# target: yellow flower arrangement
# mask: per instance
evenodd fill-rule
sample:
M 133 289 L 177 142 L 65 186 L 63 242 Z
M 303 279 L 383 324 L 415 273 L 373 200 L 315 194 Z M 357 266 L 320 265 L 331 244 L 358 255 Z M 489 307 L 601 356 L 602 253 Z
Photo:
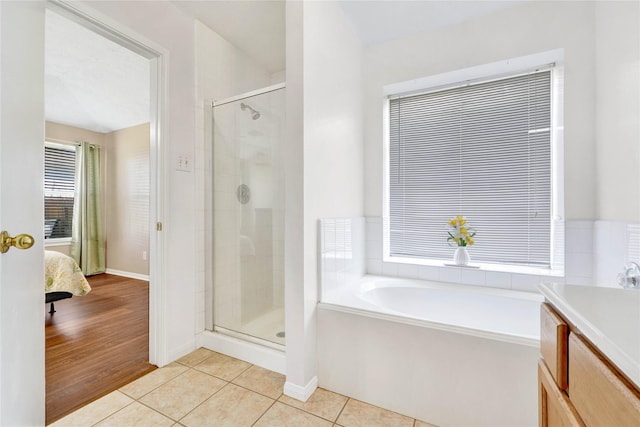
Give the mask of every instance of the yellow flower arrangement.
M 476 234 L 475 230 L 469 225 L 464 217 L 459 215 L 448 221 L 448 229 L 449 227 L 447 242 L 451 245 L 455 244 L 460 247 L 464 247 L 472 245 L 475 243 L 474 237 Z

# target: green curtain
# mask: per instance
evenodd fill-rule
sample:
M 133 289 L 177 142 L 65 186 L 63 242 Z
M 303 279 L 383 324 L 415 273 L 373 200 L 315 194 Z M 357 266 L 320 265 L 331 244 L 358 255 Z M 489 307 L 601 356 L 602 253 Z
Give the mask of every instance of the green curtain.
M 71 255 L 78 264 L 85 275 L 91 275 L 105 272 L 105 248 L 102 223 L 100 180 L 100 147 L 83 141 L 76 149 L 76 174 L 72 234 Z

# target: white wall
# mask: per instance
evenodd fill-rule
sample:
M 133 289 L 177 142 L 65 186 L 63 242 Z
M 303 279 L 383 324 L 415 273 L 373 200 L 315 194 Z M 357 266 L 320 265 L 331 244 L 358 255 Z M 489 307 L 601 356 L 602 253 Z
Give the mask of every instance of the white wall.
M 594 4 L 590 2 L 528 2 L 520 6 L 511 8 L 466 22 L 412 37 L 369 47 L 365 53 L 365 216 L 382 216 L 382 87 L 385 85 L 559 48 L 564 48 L 565 62 L 565 172 L 567 177 L 565 191 L 565 214 L 568 219 L 594 218 L 596 211 L 595 189 L 596 185 L 595 162 L 595 82 L 594 63 L 595 59 L 594 40 L 595 35 Z
M 595 9 L 596 23 L 596 93 L 596 133 L 597 219 L 606 220 L 640 221 L 640 2 L 598 2 Z
M 286 192 L 288 200 L 286 206 L 285 269 L 287 324 L 287 384 L 284 392 L 292 395 L 313 383 L 316 376 L 315 308 L 318 297 L 317 235 L 319 218 L 339 216 L 361 216 L 363 207 L 362 120 L 362 46 L 337 2 L 287 3 L 287 74 L 288 88 L 287 125 Z M 302 268 L 292 264 L 302 262 Z
M 313 365 L 315 361 L 315 339 L 307 334 L 309 328 L 315 333 L 315 325 L 311 322 L 306 326 L 309 311 L 314 309 L 306 300 L 313 292 L 313 286 L 305 287 L 305 274 L 304 191 L 304 60 L 303 41 L 305 4 L 301 2 L 286 2 L 286 74 L 287 78 L 286 111 L 287 121 L 286 125 L 285 146 L 283 155 L 285 174 L 285 255 L 284 259 L 285 289 L 285 328 L 287 343 L 286 376 L 285 393 L 304 400 L 309 391 L 315 389 L 317 383 Z
M 196 321 L 194 308 L 196 259 L 195 234 L 195 196 L 196 184 L 193 172 L 177 171 L 174 166 L 174 160 L 180 154 L 195 157 L 195 85 L 193 21 L 168 2 L 164 2 L 88 1 L 75 3 L 96 16 L 105 23 L 123 27 L 127 32 L 168 52 L 166 68 L 166 113 L 165 134 L 161 135 L 166 157 L 161 167 L 161 173 L 164 177 L 164 197 L 163 238 L 165 243 L 164 265 L 165 290 L 161 303 L 162 307 L 159 313 L 160 323 L 166 330 L 166 347 L 159 349 L 159 364 L 165 364 L 187 353 L 195 348 L 194 326 Z

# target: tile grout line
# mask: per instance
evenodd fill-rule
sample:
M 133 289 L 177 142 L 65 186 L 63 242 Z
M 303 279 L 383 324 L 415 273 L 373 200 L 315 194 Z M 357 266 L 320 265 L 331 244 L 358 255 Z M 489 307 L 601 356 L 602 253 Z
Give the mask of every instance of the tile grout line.
M 156 412 L 168 418 L 174 422 L 174 423 L 178 423 L 190 413 L 194 410 L 212 397 L 228 385 L 230 382 L 210 374 L 198 370 L 183 364 L 183 365 L 189 369 L 176 377 L 170 379 L 150 392 L 145 394 L 139 398 L 135 400 L 135 401 Z M 204 374 L 214 378 L 225 382 L 225 384 L 217 390 L 211 394 L 181 417 L 176 419 L 156 409 L 141 401 L 141 399 L 180 376 L 187 374 L 190 371 L 192 371 Z
M 346 396 L 347 398 L 344 404 L 338 414 L 335 420 L 334 419 L 334 424 L 337 424 L 338 420 L 346 407 L 348 403 L 351 399 L 351 397 L 347 396 Z
M 169 378 L 169 379 L 165 381 L 161 384 L 148 391 L 138 398 L 136 398 L 121 390 L 123 388 L 147 376 L 146 375 L 135 380 L 113 391 L 119 391 L 128 397 L 136 401 L 146 395 L 154 391 L 163 385 L 176 378 L 180 376 L 188 371 L 188 369 L 185 371 Z M 158 368 L 150 373 L 156 372 L 161 369 L 168 367 L 170 364 L 162 368 Z M 176 363 L 175 361 L 171 363 Z M 185 367 L 187 366 L 181 365 Z
M 189 411 L 178 420 L 174 421 L 177 423 L 180 423 L 180 421 L 187 417 L 190 414 L 200 407 L 206 402 L 225 388 L 231 383 L 225 380 L 222 380 L 226 382 L 222 387 L 213 393 L 208 397 Z M 215 377 L 213 378 L 219 378 L 217 377 L 213 376 Z
M 210 395 L 199 404 L 177 420 L 141 402 L 140 403 L 177 423 L 203 404 L 208 400 L 230 384 L 267 398 L 273 401 L 271 404 L 258 418 L 252 425 L 254 425 L 278 402 L 286 406 L 300 411 L 316 418 L 330 422 L 334 425 L 349 399 L 348 397 L 334 421 L 320 416 L 301 408 L 290 405 L 280 400 L 284 393 L 282 393 L 276 398 L 270 396 L 237 383 L 233 382 L 252 367 L 257 365 L 251 364 L 231 380 L 227 380 L 212 374 L 196 369 L 195 366 L 190 367 L 181 363 L 184 366 L 188 367 L 189 369 L 178 376 L 186 374 L 190 369 L 210 376 L 217 379 L 223 380 L 226 384 L 218 390 Z M 177 376 L 164 383 L 163 385 L 178 377 Z M 206 358 L 198 364 L 203 363 Z M 140 397 L 141 400 L 146 394 Z
M 313 413 L 302 408 L 296 407 L 280 400 L 280 398 L 275 402 L 277 402 L 292 409 L 297 410 L 314 417 L 324 421 L 326 421 L 332 424 L 332 426 L 336 422 L 329 419 Z M 283 392 L 280 396 L 280 397 L 285 396 Z
M 264 417 L 265 414 L 274 406 L 277 401 L 278 400 L 274 400 L 264 412 L 257 418 L 255 422 L 251 424 L 251 426 L 255 426 L 256 422 L 257 424 L 259 420 Z
M 197 369 L 195 369 L 195 366 L 190 366 L 177 361 L 175 362 L 188 369 L 187 370 L 169 379 L 143 395 L 136 399 L 118 389 L 117 391 L 134 400 L 134 402 L 132 402 L 101 420 L 97 423 L 101 422 L 125 408 L 125 407 L 137 402 L 146 407 L 176 423 L 178 423 L 194 410 L 199 407 L 208 400 L 227 386 L 231 382 L 227 380 Z M 210 395 L 180 418 L 176 419 L 152 407 L 141 401 L 141 399 L 177 378 L 189 372 L 189 371 L 193 371 L 204 374 L 224 382 L 226 383 L 219 389 Z M 204 358 L 199 364 L 208 358 Z
M 93 426 L 97 426 L 97 425 L 121 411 L 137 402 L 134 398 L 132 402 L 130 402 L 126 405 L 111 413 L 105 417 L 96 422 L 90 425 Z M 116 390 L 116 391 L 121 393 L 127 397 L 131 399 L 132 399 L 131 397 L 123 393 L 118 390 Z M 85 405 L 85 407 L 87 406 L 89 405 Z
M 226 388 L 231 385 L 271 400 L 271 403 L 251 425 L 254 426 L 274 407 L 277 402 L 291 409 L 300 411 L 304 414 L 311 416 L 317 419 L 329 422 L 335 427 L 340 427 L 338 421 L 340 417 L 344 412 L 348 403 L 352 400 L 356 400 L 349 396 L 341 395 L 347 398 L 333 420 L 311 412 L 301 407 L 297 407 L 282 400 L 284 393 L 282 392 L 275 398 L 271 396 L 234 382 L 249 370 L 256 365 L 250 363 L 236 375 L 229 380 L 196 368 L 216 353 L 233 359 L 237 359 L 211 350 L 212 353 L 195 364 L 189 365 L 183 362 L 175 361 L 174 363 L 180 367 L 186 368 L 186 370 L 170 377 L 165 381 L 155 387 L 137 398 L 134 398 L 120 389 L 113 390 L 133 401 L 95 422 L 91 426 L 95 426 L 129 407 L 136 402 L 162 416 L 176 424 L 182 426 L 181 420 L 182 420 L 199 408 L 206 402 Z M 220 388 L 206 397 L 198 404 L 178 419 L 176 419 L 160 411 L 141 401 L 146 396 L 180 377 L 189 373 L 190 371 L 206 375 L 221 381 L 224 383 Z M 412 427 L 416 427 L 418 422 L 418 418 L 406 417 L 412 419 Z M 379 408 L 402 416 L 404 415 L 394 411 L 385 410 L 385 408 Z M 362 402 L 368 405 L 377 406 Z
M 342 411 L 343 407 L 344 409 L 344 404 L 342 407 L 337 416 L 335 420 L 331 420 L 330 418 L 326 418 L 322 416 L 313 413 L 303 408 L 297 407 L 290 404 L 281 400 L 282 396 L 286 396 L 283 392 L 278 399 L 278 402 L 291 408 L 300 410 L 306 413 L 314 416 L 323 420 L 325 420 L 333 424 L 334 424 Z M 332 393 L 339 394 L 339 393 L 332 392 L 328 390 L 326 390 Z M 346 395 L 347 399 L 348 401 L 348 398 Z M 294 399 L 296 398 L 291 398 Z M 346 400 L 345 403 L 346 405 Z

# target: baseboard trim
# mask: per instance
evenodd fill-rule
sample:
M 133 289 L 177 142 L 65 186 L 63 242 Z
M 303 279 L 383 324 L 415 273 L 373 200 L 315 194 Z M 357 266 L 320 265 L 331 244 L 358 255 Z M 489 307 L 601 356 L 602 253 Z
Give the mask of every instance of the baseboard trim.
M 316 375 L 304 386 L 300 386 L 287 381 L 284 386 L 284 394 L 295 399 L 305 402 L 309 399 L 318 386 L 318 379 Z
M 136 273 L 129 272 L 118 270 L 107 268 L 104 273 L 111 274 L 140 280 L 149 281 L 149 275 L 145 275 Z

